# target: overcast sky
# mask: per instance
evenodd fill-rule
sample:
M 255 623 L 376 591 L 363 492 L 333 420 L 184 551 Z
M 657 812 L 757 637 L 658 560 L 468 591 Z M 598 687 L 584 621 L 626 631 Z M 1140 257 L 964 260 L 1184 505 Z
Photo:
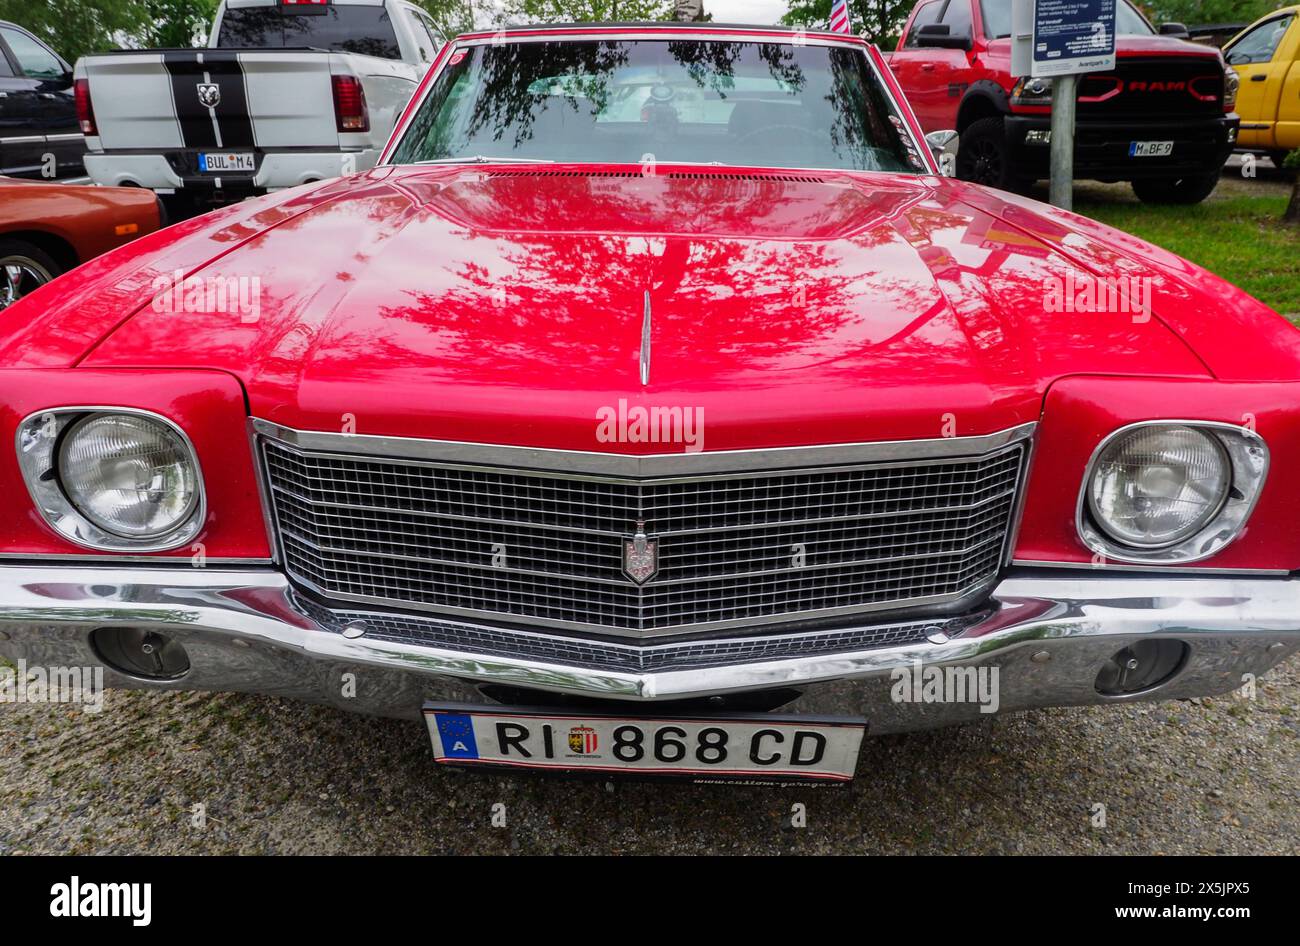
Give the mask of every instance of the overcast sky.
M 711 14 L 714 22 L 755 25 L 775 25 L 788 9 L 789 4 L 788 0 L 703 0 L 705 10 Z M 498 0 L 474 0 L 473 5 L 477 13 L 475 22 L 484 23 L 484 11 L 502 8 L 503 4 Z M 492 19 L 489 11 L 487 19 Z
M 759 24 L 775 24 L 788 8 L 787 0 L 704 0 L 705 10 L 711 14 L 715 22 L 724 23 Z
M 789 0 L 703 0 L 705 10 L 711 14 L 714 22 L 755 25 L 776 25 L 789 6 Z M 492 20 L 492 11 L 504 8 L 500 0 L 474 0 L 473 5 L 476 12 L 476 22 L 481 25 Z

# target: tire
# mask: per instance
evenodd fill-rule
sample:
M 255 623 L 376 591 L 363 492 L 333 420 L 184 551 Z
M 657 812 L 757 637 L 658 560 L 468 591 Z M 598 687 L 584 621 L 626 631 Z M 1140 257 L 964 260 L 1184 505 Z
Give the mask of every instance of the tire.
M 1006 142 L 1004 124 L 1001 118 L 990 117 L 975 121 L 961 133 L 956 163 L 956 175 L 959 179 L 985 185 L 1020 194 L 1026 194 L 1033 185 L 1033 180 L 1013 173 L 1011 156 Z
M 168 195 L 161 195 L 159 199 L 165 214 L 167 224 L 183 221 L 197 216 L 202 212 L 196 199 L 190 194 L 184 192 Z
M 12 239 L 0 239 L 0 311 L 6 308 L 41 285 L 46 284 L 64 270 L 55 260 L 37 246 L 22 240 Z
M 1132 180 L 1131 185 L 1137 197 L 1144 203 L 1152 204 L 1185 205 L 1199 204 L 1211 195 L 1217 186 L 1220 175 L 1220 171 L 1162 179 Z

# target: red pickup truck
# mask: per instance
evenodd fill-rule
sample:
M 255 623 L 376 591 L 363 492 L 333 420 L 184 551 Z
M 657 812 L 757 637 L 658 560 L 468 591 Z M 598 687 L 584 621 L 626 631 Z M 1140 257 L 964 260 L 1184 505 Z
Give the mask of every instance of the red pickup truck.
M 1185 41 L 1185 28 L 1173 23 L 1156 28 L 1126 0 L 1117 3 L 1117 69 L 1083 77 L 1079 83 L 1074 176 L 1105 181 L 1130 181 L 1137 196 L 1145 202 L 1193 204 L 1213 192 L 1223 165 L 1235 145 L 1240 120 L 1234 112 L 1239 79 L 1217 50 Z M 963 179 L 1021 192 L 1049 173 L 1051 81 L 1011 76 L 1011 0 L 922 0 L 913 10 L 890 64 L 926 132 L 952 129 L 961 133 L 955 172 Z

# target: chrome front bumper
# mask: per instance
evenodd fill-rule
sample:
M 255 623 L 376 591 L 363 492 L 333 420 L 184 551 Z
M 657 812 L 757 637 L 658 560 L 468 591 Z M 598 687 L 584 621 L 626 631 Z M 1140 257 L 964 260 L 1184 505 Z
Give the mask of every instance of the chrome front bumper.
M 192 667 L 182 679 L 159 683 L 105 669 L 109 687 L 258 692 L 321 702 L 349 710 L 395 716 L 416 717 L 424 700 L 562 702 L 582 697 L 634 704 L 702 701 L 705 706 L 862 715 L 875 733 L 928 728 L 981 717 L 979 704 L 895 702 L 891 697 L 897 670 L 938 665 L 999 668 L 999 710 L 1211 695 L 1240 688 L 1247 674 L 1259 675 L 1300 647 L 1300 580 L 1266 577 L 1148 575 L 1023 569 L 1002 580 L 979 619 L 948 636 L 937 623 L 924 640 L 855 649 L 824 646 L 814 652 L 740 658 L 656 670 L 618 669 L 608 663 L 503 653 L 501 629 L 458 622 L 468 641 L 478 633 L 497 642 L 490 652 L 467 645 L 453 648 L 371 637 L 330 619 L 330 613 L 303 600 L 275 569 L 104 567 L 67 564 L 0 566 L 0 654 L 35 667 L 102 666 L 88 638 L 94 629 L 115 626 L 149 627 L 167 634 L 186 646 Z M 1177 638 L 1189 646 L 1187 661 L 1170 680 L 1150 691 L 1126 698 L 1104 697 L 1093 687 L 1098 671 L 1118 649 L 1146 637 Z M 518 631 L 517 639 L 558 645 L 573 639 Z M 614 646 L 630 656 L 654 650 L 621 643 Z M 838 632 L 851 637 L 854 627 L 822 634 L 823 645 Z

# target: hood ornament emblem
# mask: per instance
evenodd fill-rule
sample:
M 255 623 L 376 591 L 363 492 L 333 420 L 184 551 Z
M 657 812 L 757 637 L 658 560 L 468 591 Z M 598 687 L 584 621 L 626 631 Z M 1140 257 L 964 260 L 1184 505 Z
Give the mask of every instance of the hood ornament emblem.
M 651 319 L 652 315 L 650 294 L 647 289 L 644 294 L 644 304 L 640 356 L 640 380 L 643 387 L 648 384 L 650 373 L 651 343 Z
M 637 584 L 642 585 L 658 572 L 658 541 L 647 536 L 644 530 L 645 521 L 638 521 L 635 536 L 624 540 L 623 569 L 625 574 Z

